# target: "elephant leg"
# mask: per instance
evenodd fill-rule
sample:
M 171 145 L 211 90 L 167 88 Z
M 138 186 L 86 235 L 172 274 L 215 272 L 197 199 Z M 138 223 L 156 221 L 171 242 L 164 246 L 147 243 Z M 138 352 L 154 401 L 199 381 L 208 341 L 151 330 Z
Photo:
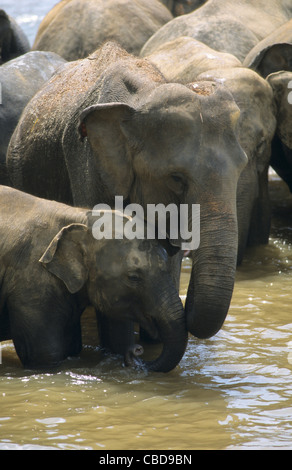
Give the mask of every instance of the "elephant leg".
M 4 307 L 3 305 L 2 310 L 0 318 L 0 342 L 3 341 L 10 340 L 11 338 L 11 331 L 9 317 L 9 313 L 8 313 L 6 305 L 4 303 Z M 1 349 L 1 345 L 0 347 Z
M 68 306 L 61 305 L 61 310 L 55 306 L 54 314 L 50 316 L 52 309 L 52 302 L 46 305 L 46 301 L 39 306 L 32 307 L 30 304 L 21 303 L 21 299 L 13 303 L 13 309 L 11 300 L 8 305 L 10 321 L 11 335 L 17 354 L 24 367 L 31 369 L 39 369 L 55 367 L 68 357 L 79 354 L 81 350 L 82 346 L 80 319 L 72 312 L 73 316 L 68 315 Z M 68 322 L 63 321 L 67 316 Z
M 251 220 L 248 238 L 248 245 L 253 246 L 263 244 L 267 244 L 269 239 L 271 224 L 271 209 L 269 193 L 268 182 L 268 167 L 267 169 L 258 176 L 258 197 L 256 198 L 251 216 Z
M 239 179 L 237 190 L 237 210 L 238 232 L 238 246 L 237 265 L 241 264 L 247 246 L 254 203 L 257 196 L 258 189 L 257 186 L 257 174 L 256 169 L 253 163 L 249 162 L 245 169 L 243 170 Z
M 267 243 L 269 238 L 270 231 L 271 213 L 269 200 L 268 181 L 267 169 L 259 174 L 256 167 L 251 162 L 243 171 L 240 177 L 238 185 L 237 198 L 238 239 L 238 255 L 237 264 L 240 265 L 242 261 L 246 247 L 249 246 L 254 246 Z
M 129 355 L 140 355 L 140 350 L 137 344 L 135 346 L 134 335 L 134 322 L 125 320 L 125 321 L 110 319 L 97 312 L 97 320 L 100 342 L 103 349 L 112 353 L 122 355 L 125 359 L 126 366 L 128 362 Z

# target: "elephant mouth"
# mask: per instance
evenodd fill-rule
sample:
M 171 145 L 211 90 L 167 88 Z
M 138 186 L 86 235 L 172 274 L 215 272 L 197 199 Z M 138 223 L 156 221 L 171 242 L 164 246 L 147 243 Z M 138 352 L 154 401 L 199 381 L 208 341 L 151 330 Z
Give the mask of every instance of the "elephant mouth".
M 159 339 L 159 331 L 158 327 L 155 322 L 151 317 L 145 317 L 145 316 L 138 321 L 138 322 L 140 326 L 141 327 L 147 332 L 151 339 L 155 340 Z
M 130 304 L 126 299 L 122 302 L 112 304 L 110 310 L 110 316 L 112 320 L 119 317 L 120 321 L 130 321 L 140 326 L 140 339 L 141 333 L 145 335 L 144 339 L 148 342 L 161 343 L 161 351 L 157 358 L 149 360 L 143 360 L 143 347 L 138 344 L 129 344 L 128 349 L 124 351 L 124 355 L 125 365 L 129 365 L 147 370 L 158 372 L 169 372 L 179 363 L 185 351 L 188 337 L 183 306 L 174 286 L 170 295 L 168 289 L 169 283 L 166 282 L 167 289 L 162 289 L 158 299 L 151 299 L 147 305 L 142 304 L 132 298 Z
M 123 312 L 128 312 L 122 317 L 126 321 L 132 321 L 137 324 L 146 331 L 149 336 L 154 340 L 157 340 L 159 337 L 159 330 L 158 326 L 155 321 L 151 316 L 146 314 L 138 307 L 126 308 L 122 307 Z M 103 312 L 108 316 L 114 319 L 118 317 L 121 310 L 121 301 L 119 300 L 111 305 L 110 311 L 107 310 Z

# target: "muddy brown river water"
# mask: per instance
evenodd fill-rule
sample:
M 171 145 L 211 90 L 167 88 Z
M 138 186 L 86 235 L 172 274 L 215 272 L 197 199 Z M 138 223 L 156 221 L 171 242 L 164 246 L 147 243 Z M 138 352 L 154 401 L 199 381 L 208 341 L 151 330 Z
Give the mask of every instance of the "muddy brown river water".
M 217 335 L 208 340 L 200 341 L 190 337 L 186 353 L 179 366 L 169 374 L 149 373 L 122 367 L 119 358 L 102 356 L 98 348 L 95 320 L 90 311 L 83 318 L 84 348 L 80 358 L 68 360 L 57 371 L 48 373 L 34 373 L 21 367 L 11 342 L 2 343 L 0 373 L 0 449 L 26 449 L 163 450 L 292 449 L 292 198 L 282 183 L 274 176 L 270 184 L 273 201 L 273 226 L 269 246 L 248 250 L 242 266 L 238 269 L 232 304 L 223 328 Z M 185 258 L 181 282 L 181 297 L 185 298 L 191 262 Z

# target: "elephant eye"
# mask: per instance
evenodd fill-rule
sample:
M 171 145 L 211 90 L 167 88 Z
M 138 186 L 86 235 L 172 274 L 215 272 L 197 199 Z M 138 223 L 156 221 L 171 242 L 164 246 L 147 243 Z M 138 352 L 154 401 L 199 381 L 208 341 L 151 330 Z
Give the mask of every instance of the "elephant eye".
M 183 184 L 183 180 L 181 176 L 176 174 L 172 174 L 171 176 L 172 180 L 176 182 L 176 183 L 180 183 Z
M 173 191 L 178 194 L 182 194 L 185 189 L 186 185 L 185 178 L 180 174 L 175 173 L 170 175 L 170 186 Z

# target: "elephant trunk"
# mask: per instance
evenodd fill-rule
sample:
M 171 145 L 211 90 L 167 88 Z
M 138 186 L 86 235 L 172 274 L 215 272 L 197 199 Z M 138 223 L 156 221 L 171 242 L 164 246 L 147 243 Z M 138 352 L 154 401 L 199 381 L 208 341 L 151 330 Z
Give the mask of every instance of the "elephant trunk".
M 238 236 L 236 208 L 232 206 L 228 208 L 214 204 L 201 205 L 201 232 L 199 248 L 192 253 L 193 259 L 191 277 L 185 306 L 187 326 L 188 331 L 196 337 L 203 339 L 215 335 L 221 328 L 228 312 L 233 291 L 237 261 L 238 243 Z M 210 213 L 204 215 L 204 210 Z
M 145 365 L 148 370 L 160 372 L 170 372 L 179 363 L 183 356 L 187 345 L 188 334 L 187 331 L 184 311 L 182 303 L 174 286 L 173 287 L 173 291 L 169 296 L 169 285 L 168 286 L 164 293 L 156 303 L 156 309 L 155 317 L 153 320 L 158 331 L 159 337 L 163 345 L 162 351 L 159 357 L 152 361 L 145 361 Z M 159 309 L 157 313 L 157 302 L 159 306 Z M 172 282 L 169 279 L 169 284 Z

